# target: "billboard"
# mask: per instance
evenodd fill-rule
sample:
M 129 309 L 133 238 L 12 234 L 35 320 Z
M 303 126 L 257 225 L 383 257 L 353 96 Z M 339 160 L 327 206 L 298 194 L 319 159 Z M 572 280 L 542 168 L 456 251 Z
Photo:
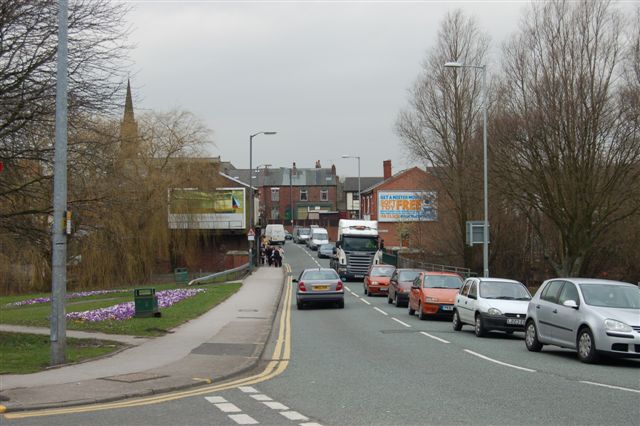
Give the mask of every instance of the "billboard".
M 428 221 L 437 221 L 437 193 L 434 191 L 378 191 L 378 222 L 405 222 Z
M 168 221 L 170 229 L 211 229 L 230 230 L 235 229 L 240 230 L 246 228 L 245 188 L 220 188 L 213 191 L 203 191 L 196 189 L 169 189 L 169 204 Z

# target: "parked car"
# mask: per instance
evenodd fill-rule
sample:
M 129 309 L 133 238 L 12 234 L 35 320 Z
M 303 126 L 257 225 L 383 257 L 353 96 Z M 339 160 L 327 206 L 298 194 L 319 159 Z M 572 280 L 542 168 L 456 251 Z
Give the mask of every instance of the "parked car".
M 422 271 L 421 269 L 399 268 L 395 270 L 390 279 L 388 290 L 388 303 L 394 303 L 396 307 L 406 306 L 408 302 L 410 290 L 414 280 Z
M 453 310 L 453 305 L 456 295 L 463 284 L 463 280 L 458 274 L 446 272 L 421 272 L 415 279 L 410 289 L 408 304 L 408 313 L 413 316 L 417 312 L 420 319 L 424 320 L 429 316 L 444 316 L 451 317 Z
M 297 308 L 300 310 L 304 309 L 305 304 L 317 302 L 329 302 L 336 303 L 339 308 L 344 308 L 344 287 L 340 278 L 335 270 L 328 268 L 316 268 L 312 269 L 306 269 L 300 274 L 299 278 L 292 281 L 297 284 L 296 296 Z
M 306 243 L 310 250 L 317 250 L 320 245 L 329 243 L 328 233 L 326 229 L 317 227 L 318 228 L 311 228 L 311 236 L 307 239 Z
M 318 249 L 318 255 L 317 253 L 318 258 L 332 258 L 333 256 L 334 245 L 329 243 L 330 244 L 325 244 L 321 245 Z
M 293 236 L 291 235 L 293 234 L 288 231 L 285 231 L 285 240 L 292 240 Z
M 481 337 L 491 330 L 498 330 L 510 333 L 517 331 L 524 331 L 525 321 L 527 310 L 531 296 L 527 288 L 520 282 L 513 280 L 498 278 L 468 278 L 456 298 L 454 307 L 452 324 L 455 331 L 460 331 L 463 325 L 468 324 L 474 326 L 476 336 Z
M 586 363 L 596 362 L 601 354 L 623 357 L 640 357 L 640 288 L 636 285 L 623 282 L 597 279 L 575 278 L 554 278 L 544 282 L 529 303 L 525 328 L 525 343 L 528 351 L 539 352 L 545 344 L 558 346 L 576 350 L 579 360 Z
M 295 226 L 293 232 L 293 241 L 298 244 L 305 243 L 307 239 L 311 236 L 311 229 L 306 227 L 301 227 Z
M 389 282 L 392 275 L 396 268 L 392 265 L 385 265 L 379 264 L 370 266 L 363 280 L 364 294 L 371 296 L 375 294 L 382 294 L 386 295 L 388 291 Z

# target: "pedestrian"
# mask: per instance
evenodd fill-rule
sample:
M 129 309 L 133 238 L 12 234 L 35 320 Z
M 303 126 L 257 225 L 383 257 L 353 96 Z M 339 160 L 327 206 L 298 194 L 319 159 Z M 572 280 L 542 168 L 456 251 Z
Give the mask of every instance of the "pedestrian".
M 278 249 L 279 255 L 279 266 L 282 267 L 282 263 L 284 258 L 284 249 L 283 247 L 279 247 Z
M 280 267 L 282 264 L 282 258 L 280 252 L 280 248 L 274 248 L 273 254 L 275 267 Z
M 266 254 L 267 260 L 269 266 L 272 266 L 273 262 L 273 249 L 271 246 L 267 246 L 266 250 Z
M 264 244 L 261 244 L 260 247 L 260 259 L 261 265 L 265 265 L 266 253 Z

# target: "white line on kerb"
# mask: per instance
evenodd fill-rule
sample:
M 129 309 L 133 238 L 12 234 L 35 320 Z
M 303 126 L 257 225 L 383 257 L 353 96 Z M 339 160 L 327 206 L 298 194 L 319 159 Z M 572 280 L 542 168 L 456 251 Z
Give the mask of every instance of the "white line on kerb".
M 384 311 L 376 307 L 374 307 L 374 309 L 386 316 L 389 316 L 387 315 L 389 314 Z
M 406 327 L 411 327 L 410 325 L 394 317 L 392 317 L 393 320 L 397 322 Z
M 419 332 L 422 334 L 428 337 L 446 344 L 450 343 L 450 342 L 441 338 L 437 337 L 425 332 Z
M 472 351 L 467 349 L 464 349 L 464 351 L 470 354 L 497 364 L 528 372 L 536 372 L 536 370 L 526 368 L 510 364 L 493 359 L 478 353 Z
M 368 305 L 371 305 L 371 303 L 360 297 L 359 298 L 360 300 Z
M 580 383 L 588 384 L 596 386 L 604 387 L 612 389 L 620 390 L 625 391 L 637 393 L 640 393 L 640 390 L 636 389 L 626 388 L 612 385 L 608 385 L 594 382 L 586 381 L 580 381 Z

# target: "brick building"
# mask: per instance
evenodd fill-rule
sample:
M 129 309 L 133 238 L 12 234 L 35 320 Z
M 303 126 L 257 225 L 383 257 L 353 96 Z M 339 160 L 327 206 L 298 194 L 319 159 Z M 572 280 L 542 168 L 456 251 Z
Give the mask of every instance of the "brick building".
M 358 197 L 358 190 L 360 187 L 360 192 L 367 188 L 372 187 L 383 181 L 383 177 L 347 177 L 342 184 L 342 192 L 339 191 L 339 210 L 343 213 L 341 217 L 349 219 L 357 219 L 360 205 Z M 340 206 L 344 206 L 341 209 Z

